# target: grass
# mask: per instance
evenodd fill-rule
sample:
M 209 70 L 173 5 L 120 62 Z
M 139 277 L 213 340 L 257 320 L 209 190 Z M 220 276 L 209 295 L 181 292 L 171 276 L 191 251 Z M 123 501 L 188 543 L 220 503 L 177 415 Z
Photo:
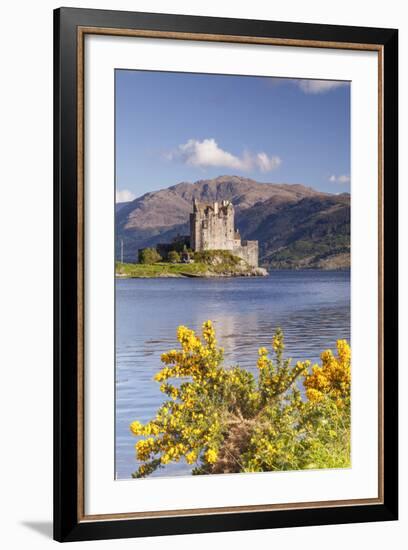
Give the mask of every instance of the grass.
M 208 266 L 202 263 L 184 264 L 172 264 L 164 262 L 160 262 L 153 264 L 140 264 L 124 263 L 116 262 L 116 274 L 123 277 L 153 278 L 157 277 L 174 276 L 178 277 L 187 276 L 197 276 L 204 275 L 208 270 Z
M 158 262 L 153 264 L 125 263 L 116 262 L 116 272 L 117 276 L 125 278 L 146 278 L 169 277 L 201 277 L 221 275 L 241 275 L 252 270 L 249 266 L 245 267 L 240 259 L 227 251 L 207 251 L 194 254 L 195 263 L 178 263 Z

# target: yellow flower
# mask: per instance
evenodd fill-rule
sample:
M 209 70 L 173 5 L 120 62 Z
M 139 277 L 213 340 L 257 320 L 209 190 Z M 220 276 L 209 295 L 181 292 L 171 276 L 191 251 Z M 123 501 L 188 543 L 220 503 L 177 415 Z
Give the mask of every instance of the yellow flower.
M 192 452 L 187 453 L 185 458 L 188 464 L 193 464 L 197 459 L 197 453 L 194 451 L 190 451 Z
M 130 428 L 131 432 L 135 435 L 141 435 L 143 432 L 143 426 L 140 422 L 136 421 L 134 421 L 130 424 Z
M 277 329 L 274 336 L 272 340 L 272 344 L 273 350 L 277 353 L 282 353 L 285 347 L 284 345 L 283 334 L 281 330 Z
M 337 357 L 334 356 L 331 350 L 327 350 L 321 353 L 322 366 L 314 365 L 312 368 L 312 374 L 306 376 L 304 382 L 308 399 L 315 402 L 322 400 L 325 394 L 333 398 L 338 408 L 343 406 L 342 400 L 350 397 L 351 376 L 350 361 L 351 355 L 351 351 L 349 346 L 345 340 L 337 340 Z
M 310 402 L 318 402 L 322 400 L 323 398 L 323 394 L 319 391 L 318 390 L 313 388 L 310 388 L 306 390 L 306 395 Z
M 217 452 L 213 449 L 209 448 L 204 455 L 205 460 L 209 463 L 213 465 L 216 461 L 218 457 Z
M 153 449 L 154 443 L 154 439 L 152 438 L 148 438 L 150 439 L 142 440 L 138 441 L 135 446 L 137 458 L 140 460 L 148 460 Z

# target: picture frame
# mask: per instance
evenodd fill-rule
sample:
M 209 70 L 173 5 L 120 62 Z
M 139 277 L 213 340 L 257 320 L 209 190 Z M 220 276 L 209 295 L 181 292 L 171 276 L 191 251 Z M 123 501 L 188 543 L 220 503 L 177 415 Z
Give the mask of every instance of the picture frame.
M 394 520 L 398 519 L 398 422 L 397 403 L 398 385 L 397 360 L 398 316 L 397 312 L 398 182 L 398 30 L 389 29 L 281 22 L 68 8 L 61 8 L 54 11 L 54 383 L 54 538 L 60 542 L 69 541 L 242 530 Z M 85 414 L 87 353 L 85 347 L 87 288 L 89 281 L 85 277 L 87 248 L 85 236 L 92 222 L 86 219 L 84 204 L 87 160 L 84 114 L 86 90 L 84 86 L 85 38 L 91 35 L 157 40 L 188 41 L 222 44 L 241 44 L 272 48 L 276 47 L 326 49 L 354 52 L 374 52 L 378 59 L 378 140 L 378 235 L 378 292 L 376 304 L 378 315 L 378 383 L 378 493 L 375 497 L 339 500 L 304 500 L 298 502 L 252 505 L 237 501 L 233 506 L 126 513 L 87 514 L 85 506 L 87 491 L 84 464 L 88 435 Z

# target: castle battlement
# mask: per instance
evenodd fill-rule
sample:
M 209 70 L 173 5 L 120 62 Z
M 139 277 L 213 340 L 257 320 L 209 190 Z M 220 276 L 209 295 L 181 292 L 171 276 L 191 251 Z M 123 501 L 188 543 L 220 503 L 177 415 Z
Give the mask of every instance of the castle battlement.
M 224 200 L 220 202 L 202 203 L 194 199 L 193 204 L 193 211 L 190 215 L 190 241 L 191 247 L 194 251 L 213 250 L 227 250 L 246 261 L 250 265 L 254 267 L 258 267 L 258 241 L 241 241 L 239 231 L 234 228 L 234 218 L 235 214 L 233 205 L 230 201 Z

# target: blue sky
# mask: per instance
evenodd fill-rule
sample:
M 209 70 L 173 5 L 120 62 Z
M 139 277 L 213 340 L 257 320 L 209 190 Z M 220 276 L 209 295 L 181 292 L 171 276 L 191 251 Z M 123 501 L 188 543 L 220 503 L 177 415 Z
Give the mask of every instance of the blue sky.
M 240 76 L 124 70 L 116 70 L 116 192 L 118 201 L 130 200 L 147 192 L 165 188 L 183 181 L 195 181 L 228 174 L 249 177 L 261 182 L 284 183 L 300 183 L 327 192 L 337 193 L 350 192 L 350 84 L 341 82 Z

